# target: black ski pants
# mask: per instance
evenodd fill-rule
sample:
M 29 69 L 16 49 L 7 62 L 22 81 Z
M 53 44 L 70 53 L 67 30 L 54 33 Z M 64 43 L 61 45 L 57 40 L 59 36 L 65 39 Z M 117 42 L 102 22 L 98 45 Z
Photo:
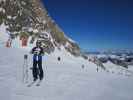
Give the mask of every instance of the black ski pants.
M 33 77 L 34 79 L 38 79 L 38 75 L 39 77 L 39 79 L 42 80 L 43 78 L 43 73 L 42 64 L 42 60 L 36 61 L 37 60 L 33 60 L 33 70 L 32 74 L 33 72 Z

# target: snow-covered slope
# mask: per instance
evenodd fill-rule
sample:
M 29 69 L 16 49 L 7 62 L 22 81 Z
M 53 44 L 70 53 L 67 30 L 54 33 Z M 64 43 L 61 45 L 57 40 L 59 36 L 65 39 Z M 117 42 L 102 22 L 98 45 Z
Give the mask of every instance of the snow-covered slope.
M 1 54 L 0 61 L 0 96 L 1 100 L 132 100 L 133 98 L 133 85 L 132 87 L 133 81 L 133 76 L 128 77 L 128 76 L 121 75 L 111 74 L 105 71 L 101 70 L 98 72 L 96 72 L 96 65 L 83 59 L 84 58 L 76 58 L 71 55 L 63 49 L 60 51 L 56 48 L 55 52 L 50 55 L 46 54 L 43 58 L 44 79 L 41 84 L 42 85 L 38 87 L 34 85 L 30 87 L 26 87 L 28 86 L 22 82 L 23 57 L 24 54 L 29 54 L 29 50 L 28 49 L 6 48 L 0 48 L 0 56 Z M 32 67 L 32 55 L 27 55 L 29 56 L 28 61 L 28 68 Z M 29 70 L 28 74 L 29 76 L 28 81 L 31 82 L 32 78 L 31 71 Z M 60 55 L 61 59 L 59 62 L 57 59 Z M 110 63 L 106 64 L 110 66 Z M 84 67 L 81 66 L 84 65 Z
M 113 62 L 107 61 L 109 62 L 102 64 L 107 68 L 107 72 L 117 75 L 117 74 L 120 75 L 131 76 L 132 78 L 133 72 L 133 67 L 131 66 L 130 65 L 128 69 L 118 65 L 111 63 Z

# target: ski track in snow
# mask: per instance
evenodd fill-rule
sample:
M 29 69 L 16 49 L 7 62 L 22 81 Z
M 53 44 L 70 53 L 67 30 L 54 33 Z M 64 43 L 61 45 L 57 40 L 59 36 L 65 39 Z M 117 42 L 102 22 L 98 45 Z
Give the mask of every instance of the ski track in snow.
M 56 49 L 54 54 L 44 56 L 43 59 L 44 78 L 40 86 L 31 85 L 33 86 L 27 88 L 27 84 L 22 83 L 22 76 L 23 56 L 24 54 L 28 54 L 29 51 L 20 49 L 18 48 L 0 48 L 0 56 L 1 54 L 0 63 L 0 95 L 1 100 L 133 100 L 133 94 L 132 96 L 133 90 L 133 76 L 129 77 L 127 77 L 123 75 L 118 75 L 110 73 L 104 72 L 106 71 L 101 70 L 98 72 L 96 72 L 96 65 L 81 58 L 75 58 L 65 51 L 60 52 Z M 28 63 L 29 61 L 28 68 L 32 67 L 32 55 L 29 54 Z M 31 70 L 28 71 L 29 77 L 28 81 L 31 82 L 32 78 L 32 75 Z M 56 59 L 59 55 L 61 57 L 61 61 L 60 62 Z M 84 70 L 82 67 L 83 63 L 85 65 Z M 113 68 L 112 65 L 107 65 L 112 68 Z

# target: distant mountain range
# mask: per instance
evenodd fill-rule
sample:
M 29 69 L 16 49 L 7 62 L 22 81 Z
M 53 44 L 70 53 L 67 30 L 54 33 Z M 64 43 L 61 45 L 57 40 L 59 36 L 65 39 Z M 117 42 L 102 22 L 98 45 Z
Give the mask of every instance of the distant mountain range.
M 95 55 L 100 54 L 106 54 L 110 55 L 108 54 L 116 55 L 120 56 L 126 54 L 124 55 L 129 55 L 129 56 L 133 55 L 133 50 L 106 50 L 102 51 L 86 51 L 88 52 L 84 51 L 84 53 L 88 55 L 89 54 L 97 54 Z

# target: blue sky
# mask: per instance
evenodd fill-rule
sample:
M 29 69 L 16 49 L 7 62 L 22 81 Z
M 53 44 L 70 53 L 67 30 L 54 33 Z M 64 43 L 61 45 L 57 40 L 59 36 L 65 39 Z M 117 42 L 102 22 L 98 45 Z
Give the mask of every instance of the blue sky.
M 64 31 L 67 35 L 77 42 L 80 46 L 82 48 L 85 50 L 95 50 L 114 49 L 133 49 L 133 44 L 132 46 L 133 40 L 133 1 L 131 0 L 43 0 L 48 11 L 51 16 L 56 22 Z

